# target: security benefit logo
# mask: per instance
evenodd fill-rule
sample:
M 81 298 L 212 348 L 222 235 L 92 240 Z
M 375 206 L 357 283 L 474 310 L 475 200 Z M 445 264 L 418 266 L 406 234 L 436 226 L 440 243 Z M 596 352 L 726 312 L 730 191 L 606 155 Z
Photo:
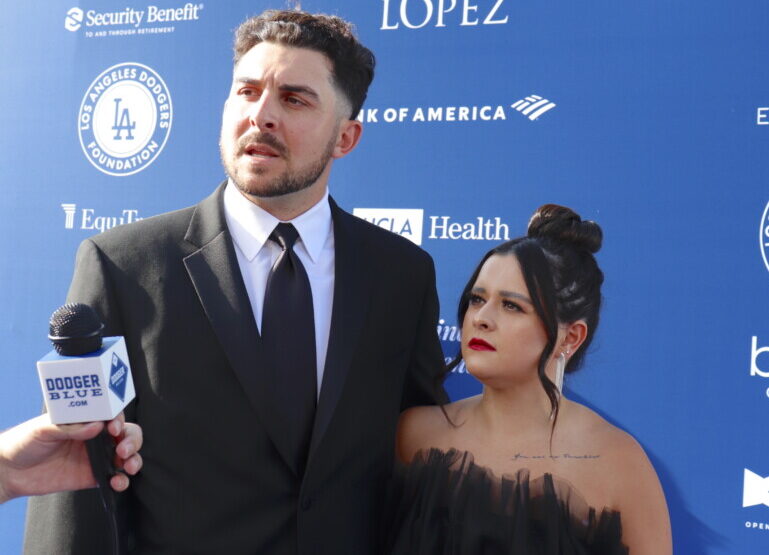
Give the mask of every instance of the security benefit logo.
M 65 19 L 65 29 L 71 32 L 75 32 L 81 27 L 83 20 L 84 13 L 83 10 L 77 7 L 72 7 L 67 13 Z
M 769 477 L 764 477 L 744 467 L 743 484 L 743 493 L 742 508 L 748 508 L 763 505 L 769 508 Z M 762 530 L 769 530 L 769 523 L 760 521 L 746 520 L 745 527 L 749 529 Z
M 204 7 L 204 3 L 187 2 L 183 5 L 158 7 L 154 5 L 139 7 L 128 7 L 115 11 L 101 11 L 94 9 L 83 9 L 79 7 L 72 7 L 66 13 L 64 20 L 64 28 L 71 33 L 79 31 L 87 38 L 116 37 L 135 35 L 151 35 L 165 33 L 173 33 L 176 29 L 176 25 L 199 20 Z
M 78 116 L 78 130 L 81 146 L 86 157 L 93 166 L 104 173 L 113 176 L 127 176 L 140 172 L 154 162 L 163 149 L 170 133 L 173 113 L 170 92 L 160 75 L 150 67 L 135 62 L 128 62 L 115 65 L 103 71 L 89 86 L 83 98 Z

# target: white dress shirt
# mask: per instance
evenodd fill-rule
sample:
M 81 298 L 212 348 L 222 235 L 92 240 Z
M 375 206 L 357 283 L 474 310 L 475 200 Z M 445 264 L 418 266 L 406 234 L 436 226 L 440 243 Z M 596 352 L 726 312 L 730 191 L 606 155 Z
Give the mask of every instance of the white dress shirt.
M 289 222 L 295 227 L 300 235 L 294 246 L 294 251 L 303 264 L 309 279 L 312 294 L 315 330 L 318 395 L 321 387 L 330 331 L 335 272 L 335 255 L 333 225 L 327 191 L 323 198 L 309 210 Z M 257 326 L 261 331 L 264 298 L 267 280 L 271 268 L 282 251 L 279 245 L 269 240 L 269 236 L 280 221 L 244 197 L 230 180 L 227 185 L 224 194 L 224 210 L 227 224 L 235 245 L 238 262 Z

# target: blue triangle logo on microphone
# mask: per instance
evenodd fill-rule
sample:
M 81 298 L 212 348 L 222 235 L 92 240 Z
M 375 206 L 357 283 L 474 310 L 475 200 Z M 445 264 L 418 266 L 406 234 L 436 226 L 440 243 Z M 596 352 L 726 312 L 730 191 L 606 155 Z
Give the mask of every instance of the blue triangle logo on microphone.
M 109 384 L 109 388 L 122 402 L 124 400 L 128 374 L 128 366 L 113 352 L 112 357 Z

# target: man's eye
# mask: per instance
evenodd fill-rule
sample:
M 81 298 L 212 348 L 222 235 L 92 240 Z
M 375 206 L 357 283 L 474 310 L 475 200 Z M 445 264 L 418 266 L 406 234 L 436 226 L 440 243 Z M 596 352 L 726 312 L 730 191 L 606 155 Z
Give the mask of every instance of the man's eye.
M 286 102 L 290 104 L 299 106 L 304 105 L 304 102 L 302 101 L 298 98 L 294 96 L 290 96 L 286 97 Z

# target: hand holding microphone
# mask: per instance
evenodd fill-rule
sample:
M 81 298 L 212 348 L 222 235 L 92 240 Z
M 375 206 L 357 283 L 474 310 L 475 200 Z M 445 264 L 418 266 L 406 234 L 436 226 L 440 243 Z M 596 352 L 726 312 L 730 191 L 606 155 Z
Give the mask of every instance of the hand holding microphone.
M 103 325 L 93 309 L 86 304 L 74 303 L 61 306 L 51 317 L 49 339 L 54 343 L 54 350 L 38 361 L 37 366 L 48 414 L 52 423 L 63 424 L 113 420 L 133 400 L 135 393 L 125 342 L 122 337 L 102 337 Z M 117 511 L 117 498 L 109 485 L 115 476 L 115 442 L 105 427 L 96 437 L 86 440 L 85 445 L 88 458 L 111 529 L 112 553 L 118 555 L 122 549 Z
M 24 495 L 36 495 L 88 488 L 96 485 L 86 451 L 84 441 L 98 435 L 104 426 L 100 421 L 83 424 L 53 425 L 46 413 L 16 426 L 0 434 L 0 503 Z M 108 431 L 117 443 L 116 450 L 119 465 L 127 475 L 135 475 L 143 464 L 138 452 L 142 444 L 142 429 L 135 424 L 125 423 L 122 414 L 106 424 Z M 110 479 L 110 486 L 117 491 L 124 491 L 129 485 L 129 478 L 123 474 L 117 474 Z

